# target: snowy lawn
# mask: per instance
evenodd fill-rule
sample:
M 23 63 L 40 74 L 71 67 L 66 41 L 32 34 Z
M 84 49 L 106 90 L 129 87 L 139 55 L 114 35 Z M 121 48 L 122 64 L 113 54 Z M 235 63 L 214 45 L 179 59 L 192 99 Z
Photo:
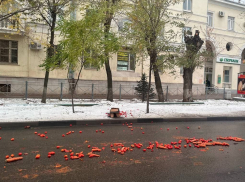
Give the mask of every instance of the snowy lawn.
M 127 113 L 127 118 L 160 118 L 183 117 L 196 117 L 219 116 L 245 116 L 245 102 L 232 101 L 224 100 L 212 100 L 198 101 L 206 104 L 190 105 L 150 105 L 150 113 L 148 114 L 145 113 L 146 109 L 146 104 L 136 99 L 132 100 L 128 100 L 109 102 L 105 100 L 94 100 L 93 102 L 89 100 L 75 100 L 75 104 L 92 103 L 100 104 L 95 106 L 89 107 L 75 107 L 75 114 L 72 113 L 72 108 L 63 106 L 57 106 L 57 104 L 71 104 L 71 100 L 66 100 L 60 101 L 55 99 L 47 100 L 47 104 L 41 104 L 40 99 L 30 99 L 26 100 L 20 99 L 0 99 L 0 122 L 33 121 L 65 120 L 99 119 L 107 119 L 107 113 L 109 112 L 110 108 L 115 107 Z

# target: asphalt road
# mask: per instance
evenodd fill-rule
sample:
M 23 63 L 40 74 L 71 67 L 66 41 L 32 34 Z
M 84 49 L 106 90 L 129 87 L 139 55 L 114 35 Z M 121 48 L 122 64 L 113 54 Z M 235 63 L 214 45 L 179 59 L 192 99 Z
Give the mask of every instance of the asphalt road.
M 233 141 L 227 141 L 230 145 L 229 147 L 221 146 L 211 146 L 205 149 L 191 147 L 186 148 L 182 147 L 185 143 L 184 139 L 193 137 L 217 140 L 215 139 L 219 136 L 232 136 L 245 138 L 245 121 L 240 121 L 236 122 L 183 122 L 165 123 L 133 124 L 133 132 L 125 125 L 108 125 L 60 127 L 49 127 L 25 129 L 21 128 L 0 130 L 0 181 L 60 181 L 58 182 L 70 181 L 74 182 L 79 181 L 101 181 L 106 182 L 115 181 L 148 182 L 152 181 L 157 182 L 167 182 L 171 181 L 178 182 L 214 182 L 218 181 L 225 182 L 236 182 L 245 181 L 245 142 L 238 143 Z M 86 154 L 92 150 L 88 146 L 95 147 L 106 148 L 99 153 L 100 157 L 96 158 L 90 158 L 86 156 L 81 159 L 64 161 L 65 152 L 60 152 L 63 148 Z M 163 143 L 177 142 L 181 139 L 183 141 L 181 145 L 181 150 L 176 149 L 168 150 L 158 149 L 143 151 L 150 143 L 156 141 Z M 123 155 L 116 153 L 112 153 L 110 145 L 113 143 L 123 143 L 125 147 L 129 147 L 135 143 L 142 143 L 143 147 L 140 149 L 134 148 L 133 151 L 128 151 Z M 19 152 L 23 153 L 23 160 L 10 163 L 5 163 L 5 156 L 13 154 L 16 156 Z M 40 137 L 34 134 L 35 131 L 39 133 L 47 132 L 48 139 Z M 46 156 L 50 151 L 54 151 L 55 155 L 50 158 Z M 75 132 L 62 138 L 62 135 L 70 131 Z M 40 159 L 35 159 L 36 154 L 41 154 Z M 96 133 L 100 128 L 104 133 L 100 132 Z M 56 146 L 63 146 L 57 150 Z M 11 138 L 16 139 L 11 142 Z

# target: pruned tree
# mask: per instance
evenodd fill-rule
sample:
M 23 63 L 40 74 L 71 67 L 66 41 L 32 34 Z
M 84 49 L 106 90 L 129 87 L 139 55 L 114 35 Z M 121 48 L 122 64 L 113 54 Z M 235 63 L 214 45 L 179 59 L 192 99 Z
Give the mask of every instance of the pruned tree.
M 196 68 L 202 66 L 203 62 L 203 61 L 202 57 L 207 56 L 208 53 L 204 50 L 205 51 L 200 51 L 201 48 L 204 42 L 200 37 L 199 34 L 199 30 L 196 30 L 194 36 L 190 35 L 193 33 L 189 32 L 185 33 L 184 38 L 186 49 L 184 53 L 181 57 L 180 65 L 184 66 L 183 67 L 183 83 L 184 81 L 183 88 L 183 102 L 193 102 L 193 95 L 192 90 L 193 80 L 192 82 L 193 77 L 193 73 Z
M 161 65 L 161 69 L 164 64 L 168 62 L 170 54 L 169 54 L 174 47 L 175 46 L 171 44 L 178 35 L 179 34 L 172 30 L 175 28 L 183 27 L 183 23 L 182 23 L 175 17 L 174 19 L 172 16 L 173 14 L 167 9 L 171 6 L 176 4 L 180 2 L 179 0 L 174 1 L 170 0 L 130 0 L 131 3 L 128 4 L 128 11 L 125 13 L 129 20 L 128 26 L 125 29 L 125 33 L 127 38 L 133 42 L 130 44 L 136 52 L 146 52 L 150 58 L 149 75 L 149 87 L 151 84 L 151 71 L 153 70 L 154 74 L 156 91 L 157 91 L 158 99 L 159 102 L 164 102 L 164 96 L 162 86 L 162 82 L 159 73 L 159 69 Z M 147 113 L 149 113 L 149 100 L 147 103 Z M 160 55 L 161 55 L 161 59 L 158 59 Z M 174 15 L 178 17 L 180 15 Z

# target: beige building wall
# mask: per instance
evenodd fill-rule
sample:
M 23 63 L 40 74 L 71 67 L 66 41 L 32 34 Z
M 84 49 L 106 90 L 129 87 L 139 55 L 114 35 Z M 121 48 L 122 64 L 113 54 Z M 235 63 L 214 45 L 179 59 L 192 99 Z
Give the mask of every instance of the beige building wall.
M 237 78 L 238 74 L 241 70 L 242 64 L 230 64 L 220 63 L 216 61 L 223 57 L 232 59 L 241 60 L 241 56 L 242 52 L 245 47 L 245 37 L 244 26 L 245 20 L 242 14 L 245 9 L 245 4 L 238 3 L 230 1 L 209 0 L 208 7 L 208 12 L 213 13 L 213 26 L 208 28 L 211 33 L 209 37 L 207 37 L 210 41 L 213 47 L 213 51 L 216 53 L 216 57 L 213 60 L 213 76 L 212 80 L 213 84 L 221 88 L 224 87 L 228 87 L 232 89 L 236 90 L 237 86 Z M 228 30 L 228 17 L 235 17 L 234 30 Z M 230 77 L 229 82 L 225 82 L 224 78 L 226 69 L 227 71 L 229 67 Z M 231 44 L 231 48 L 229 51 L 225 48 L 227 43 Z M 224 16 L 220 16 L 220 11 L 224 12 Z M 221 77 L 221 82 L 218 81 L 218 77 Z

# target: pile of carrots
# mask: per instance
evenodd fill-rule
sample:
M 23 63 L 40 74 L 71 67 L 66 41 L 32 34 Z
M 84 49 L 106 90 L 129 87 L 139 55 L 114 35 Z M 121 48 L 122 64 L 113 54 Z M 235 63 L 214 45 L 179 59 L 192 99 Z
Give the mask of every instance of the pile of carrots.
M 223 140 L 232 140 L 237 142 L 241 142 L 245 140 L 244 139 L 236 137 L 230 137 L 232 136 L 228 137 L 220 137 L 216 139 Z

